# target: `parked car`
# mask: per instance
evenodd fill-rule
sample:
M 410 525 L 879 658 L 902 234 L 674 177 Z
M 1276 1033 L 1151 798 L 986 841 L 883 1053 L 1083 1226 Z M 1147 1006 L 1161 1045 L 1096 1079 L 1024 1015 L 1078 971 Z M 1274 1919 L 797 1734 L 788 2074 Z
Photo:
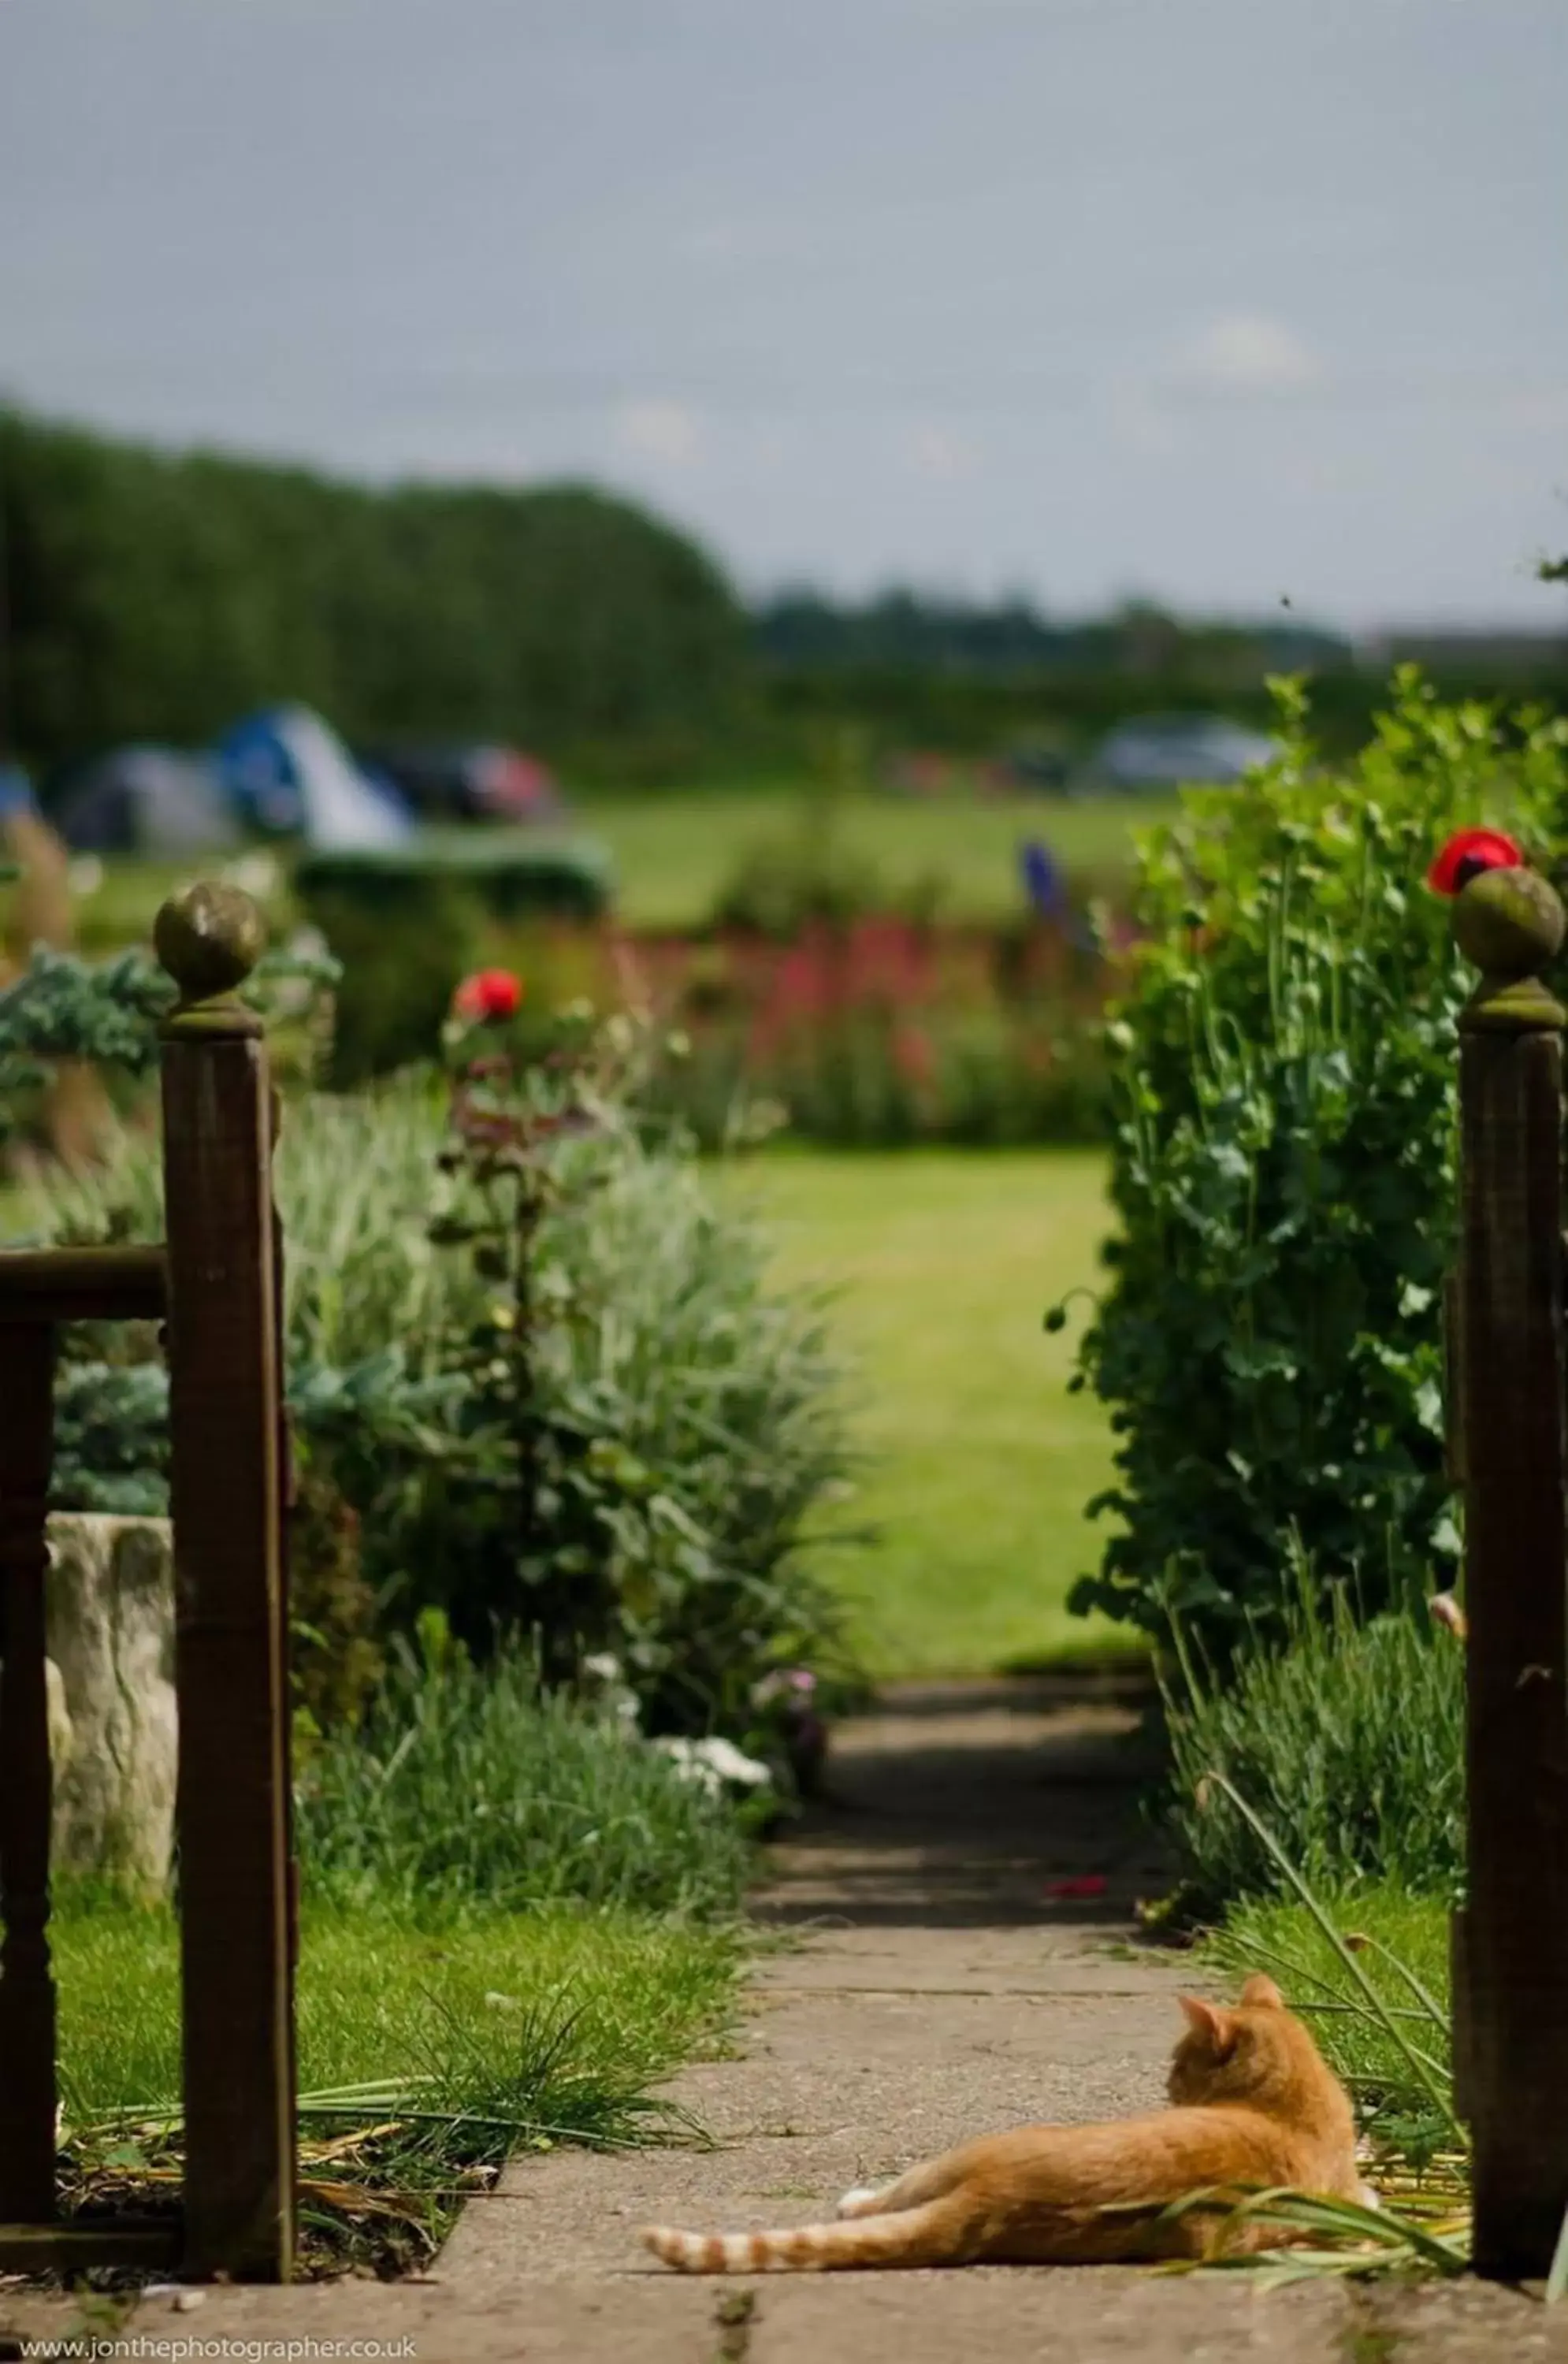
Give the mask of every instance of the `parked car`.
M 1059 747 L 1030 742 L 1013 747 L 1003 760 L 1001 768 L 1012 785 L 1019 791 L 1050 794 L 1065 790 L 1071 780 L 1072 765 L 1068 755 Z
M 1272 760 L 1278 751 L 1276 741 L 1221 716 L 1174 712 L 1131 719 L 1107 734 L 1090 759 L 1090 772 L 1102 784 L 1131 794 L 1190 785 L 1234 785 L 1251 769 Z
M 386 778 L 414 810 L 431 820 L 495 820 L 515 824 L 561 818 L 564 808 L 559 786 L 548 769 L 535 758 L 507 746 L 458 744 L 384 747 L 363 752 L 361 760 L 370 770 Z

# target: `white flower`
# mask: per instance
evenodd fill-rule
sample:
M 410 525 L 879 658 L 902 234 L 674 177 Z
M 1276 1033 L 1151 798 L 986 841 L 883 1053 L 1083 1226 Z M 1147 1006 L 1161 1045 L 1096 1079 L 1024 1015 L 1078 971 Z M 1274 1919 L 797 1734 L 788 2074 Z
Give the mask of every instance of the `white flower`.
M 747 1756 L 724 1737 L 714 1736 L 696 1740 L 669 1737 L 655 1739 L 651 1745 L 669 1759 L 683 1778 L 695 1781 L 712 1795 L 720 1795 L 727 1785 L 751 1790 L 772 1786 L 773 1777 L 768 1766 Z
M 639 1706 L 636 1694 L 625 1681 L 621 1663 L 612 1652 L 588 1654 L 580 1664 L 580 1683 L 601 1712 L 618 1724 L 625 1736 L 637 1735 L 639 1724 Z

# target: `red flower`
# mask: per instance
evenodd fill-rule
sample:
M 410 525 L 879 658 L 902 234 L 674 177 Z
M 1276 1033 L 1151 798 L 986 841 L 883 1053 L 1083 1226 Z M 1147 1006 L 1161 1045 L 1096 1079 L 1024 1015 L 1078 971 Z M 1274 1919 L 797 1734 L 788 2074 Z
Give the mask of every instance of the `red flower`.
M 485 1023 L 502 1021 L 515 1015 L 521 1003 L 523 988 L 516 974 L 503 969 L 495 968 L 478 971 L 460 983 L 453 998 L 453 1014 L 471 1022 Z
M 1485 870 L 1523 866 L 1525 857 L 1519 846 L 1507 834 L 1486 828 L 1473 828 L 1458 831 L 1446 842 L 1429 868 L 1426 884 L 1435 892 L 1444 896 L 1455 896 L 1476 875 Z

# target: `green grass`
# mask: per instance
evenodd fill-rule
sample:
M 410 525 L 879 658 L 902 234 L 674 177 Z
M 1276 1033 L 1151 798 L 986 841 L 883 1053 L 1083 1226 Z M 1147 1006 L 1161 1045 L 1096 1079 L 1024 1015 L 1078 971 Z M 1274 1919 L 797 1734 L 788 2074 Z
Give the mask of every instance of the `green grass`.
M 833 1325 L 859 1362 L 859 1442 L 876 1462 L 844 1518 L 874 1522 L 881 1531 L 873 1544 L 828 1556 L 828 1568 L 851 1602 L 869 1666 L 880 1677 L 970 1673 L 1134 1646 L 1121 1628 L 1069 1615 L 1064 1598 L 1075 1576 L 1095 1564 L 1100 1542 L 1083 1508 L 1110 1474 L 1110 1440 L 1103 1411 L 1091 1397 L 1066 1394 L 1075 1341 L 1088 1309 L 1080 1301 L 1066 1333 L 1043 1335 L 1043 1310 L 1071 1288 L 1097 1283 L 1096 1249 L 1107 1228 L 1104 1161 L 1093 1152 L 820 1154 L 783 1149 L 737 1171 L 728 1186 L 754 1197 L 777 1231 L 783 1277 L 839 1284 Z
M 1365 2006 L 1365 1997 L 1349 1966 L 1302 1902 L 1251 1902 L 1234 1907 L 1203 1948 L 1213 1966 L 1237 1979 L 1260 1968 L 1276 1978 L 1288 2002 L 1307 2019 L 1326 2056 L 1353 2092 L 1363 2128 L 1406 2156 L 1442 2146 L 1446 2135 L 1396 2043 Z M 1441 1898 L 1413 1894 L 1393 1884 L 1361 1889 L 1350 1895 L 1319 1890 L 1317 1900 L 1340 1935 L 1371 1942 L 1354 1946 L 1356 1965 L 1406 2035 L 1436 2061 L 1443 2091 L 1451 2091 L 1447 2046 L 1433 2017 L 1418 1999 L 1410 1979 L 1424 1989 L 1445 2024 L 1450 2010 L 1449 1909 Z
M 944 882 L 947 911 L 956 919 L 996 919 L 1018 909 L 1020 898 L 1016 850 L 1025 837 L 1040 837 L 1070 869 L 1108 870 L 1129 860 L 1131 830 L 1170 808 L 1170 802 L 1113 797 L 1075 800 L 1034 799 L 995 803 L 955 799 L 925 803 L 866 795 L 845 799 L 838 823 L 846 851 L 874 863 L 892 887 L 908 888 L 933 875 Z M 583 826 L 606 842 L 616 861 L 620 912 L 632 924 L 673 929 L 700 921 L 746 853 L 759 842 L 774 842 L 798 829 L 803 806 L 799 786 L 737 792 L 656 793 L 584 802 Z
M 691 2122 L 658 2098 L 655 2088 L 692 2053 L 716 2050 L 728 2024 L 743 1949 L 737 1931 L 615 1912 L 587 1914 L 562 1907 L 522 1917 L 476 1912 L 416 1931 L 386 1911 L 344 1915 L 318 1909 L 306 1912 L 297 1982 L 304 2258 L 307 2273 L 368 2266 L 382 2273 L 423 2264 L 450 2227 L 465 2193 L 490 2181 L 509 2153 L 573 2143 L 612 2147 L 690 2135 Z M 68 2195 L 139 2206 L 162 2204 L 179 2179 L 179 2030 L 176 1924 L 168 1910 L 74 1909 L 68 1902 L 51 1928 L 59 1988 Z
M 1324 1586 L 1298 1561 L 1296 1600 L 1287 1603 L 1283 1630 L 1259 1635 L 1222 1674 L 1212 1673 L 1176 1628 L 1181 1669 L 1173 1668 L 1167 1694 L 1173 1766 L 1167 1825 L 1180 1850 L 1187 1909 L 1205 1913 L 1243 1897 L 1282 1893 L 1284 1879 L 1274 1847 L 1315 1891 L 1340 1892 L 1384 1880 L 1420 1894 L 1453 1895 L 1463 1877 L 1464 1652 L 1416 1598 L 1364 1622 L 1346 1585 Z M 1270 1834 L 1268 1843 L 1211 1779 L 1223 1774 Z
M 840 823 L 845 849 L 873 863 L 893 888 L 908 888 L 933 875 L 943 881 L 948 913 L 956 919 L 997 919 L 1018 909 L 1020 897 L 1016 849 L 1025 837 L 1042 838 L 1069 868 L 1096 872 L 1117 870 L 1129 859 L 1131 831 L 1171 808 L 1169 799 L 1104 798 L 914 802 L 863 794 L 845 801 Z M 804 805 L 801 785 L 728 790 L 648 793 L 584 799 L 576 826 L 606 843 L 615 861 L 619 914 L 633 926 L 674 929 L 699 923 L 750 848 L 788 835 L 798 827 Z M 172 863 L 108 860 L 100 888 L 78 905 L 82 941 L 95 952 L 146 937 L 160 901 L 182 880 L 224 870 L 231 858 L 217 854 Z M 276 898 L 275 918 L 284 926 L 289 918 L 286 894 Z
M 298 1831 L 307 1896 L 297 1995 L 307 2269 L 407 2267 L 430 2254 L 465 2191 L 493 2175 L 511 2151 L 570 2141 L 617 2146 L 691 2130 L 653 2090 L 676 2066 L 722 2032 L 746 1949 L 740 1917 L 751 1852 L 732 1814 L 609 1723 L 539 1696 L 531 1662 L 516 1652 L 477 1669 L 427 1627 L 425 1663 L 400 1650 L 360 1731 L 319 1739 L 301 1756 Z M 176 1921 L 168 1908 L 138 1912 L 106 1889 L 77 1884 L 61 1891 L 54 1928 L 70 2200 L 163 2201 L 180 2174 L 180 2032 Z
M 355 1732 L 334 1734 L 303 1765 L 298 1824 L 301 1850 L 318 1896 L 343 1906 L 399 1911 L 408 1925 L 467 1904 L 534 1911 L 571 1901 L 723 1923 L 740 1913 L 752 1850 L 730 1806 L 681 1778 L 660 1753 L 633 1744 L 557 1695 L 540 1696 L 532 1654 L 507 1644 L 482 1668 L 455 1653 L 447 1663 L 422 1664 L 401 1644 L 395 1645 L 383 1689 Z
M 635 2120 L 639 2094 L 722 2026 L 731 2002 L 740 1943 L 733 1931 L 620 1912 L 584 1913 L 562 1907 L 528 1915 L 476 1913 L 416 1931 L 393 1913 L 306 1912 L 303 1927 L 298 1996 L 300 2091 L 306 2096 L 375 2081 L 434 2077 L 438 2095 L 474 2077 L 513 2099 L 529 2129 L 623 2137 Z M 50 1926 L 61 2001 L 61 2055 L 68 2125 L 76 2132 L 124 2114 L 166 2111 L 177 2102 L 180 2084 L 176 1926 L 172 1912 L 66 1905 Z M 570 2016 L 570 2035 L 541 2080 L 540 2022 Z

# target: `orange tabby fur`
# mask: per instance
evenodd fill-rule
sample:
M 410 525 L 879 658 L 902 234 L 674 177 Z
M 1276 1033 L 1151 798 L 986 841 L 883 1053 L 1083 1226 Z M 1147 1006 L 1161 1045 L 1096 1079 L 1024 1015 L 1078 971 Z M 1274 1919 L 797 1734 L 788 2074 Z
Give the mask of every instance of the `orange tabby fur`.
M 701 2236 L 662 2227 L 645 2229 L 642 2239 L 668 2266 L 695 2273 L 960 2265 L 975 2262 L 1102 2262 L 1207 2255 L 1218 2220 L 1195 2212 L 1162 2226 L 1154 2221 L 1167 2204 L 1199 2190 L 1281 2187 L 1349 2199 L 1361 2197 L 1351 2105 L 1302 2024 L 1287 2011 L 1272 1979 L 1250 1978 L 1235 2009 L 1180 1996 L 1187 2024 L 1169 2071 L 1169 2109 L 1119 2122 L 1074 2127 L 1035 2125 L 974 2140 L 909 2171 L 887 2189 L 847 2193 L 837 2223 L 751 2235 Z M 1231 2236 L 1228 2247 L 1262 2249 L 1290 2236 L 1275 2228 L 1255 2224 Z

